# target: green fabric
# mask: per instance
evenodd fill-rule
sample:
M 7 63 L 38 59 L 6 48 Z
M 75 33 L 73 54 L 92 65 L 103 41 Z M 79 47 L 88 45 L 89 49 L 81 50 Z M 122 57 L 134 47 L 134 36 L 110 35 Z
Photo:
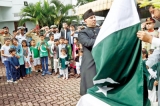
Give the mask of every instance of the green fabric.
M 153 89 L 154 83 L 155 81 L 159 81 L 160 71 L 160 62 L 157 63 L 151 67 L 155 73 L 156 70 L 157 72 L 157 78 L 156 79 L 152 78 L 149 80 L 149 82 L 148 89 L 151 90 Z M 158 91 L 158 86 L 156 86 L 156 90 Z
M 158 63 L 154 65 L 150 68 L 154 69 L 152 70 L 155 71 L 157 70 L 157 76 L 156 80 L 159 81 L 160 73 L 160 62 L 158 62 Z
M 26 72 L 26 74 L 31 74 L 31 70 L 32 72 L 31 68 L 25 68 Z
M 68 44 L 66 47 L 68 56 L 69 61 L 70 60 L 72 56 L 72 50 L 71 45 Z
M 92 54 L 96 65 L 96 69 L 97 73 L 93 80 L 94 80 L 95 87 L 90 88 L 87 92 L 92 95 L 112 106 L 150 106 L 150 103 L 148 99 L 148 96 L 144 96 L 144 94 L 148 94 L 148 92 L 144 89 L 147 88 L 147 80 L 143 77 L 145 77 L 143 69 L 144 69 L 141 54 L 141 43 L 138 39 L 136 35 L 136 34 L 140 28 L 140 23 L 118 31 L 111 34 L 105 38 L 95 46 L 92 50 Z M 112 89 L 107 91 L 107 96 L 103 93 L 101 93 L 99 88 L 97 87 L 105 87 L 103 86 L 107 86 L 107 88 L 114 88 Z M 110 78 L 116 82 L 118 82 L 118 84 L 112 84 L 109 80 L 109 82 L 105 81 L 104 83 L 101 79 L 105 79 Z M 102 83 L 95 84 L 96 80 L 97 81 L 103 82 Z
M 64 63 L 67 61 L 68 61 L 68 57 L 67 56 L 63 57 L 62 56 L 59 58 L 59 62 L 61 66 L 62 71 L 63 70 L 65 69 L 69 66 Z
M 41 48 L 40 49 L 39 51 L 40 53 L 40 57 L 43 57 L 48 56 L 48 51 L 47 47 L 48 49 L 48 44 L 44 41 L 42 45 L 41 46 L 41 42 L 40 42 L 36 45 Z
M 31 53 L 32 51 L 33 58 L 38 58 L 39 57 L 39 53 L 38 46 L 33 47 L 32 45 L 30 48 Z
M 53 56 L 54 55 L 53 50 L 51 50 L 52 43 L 54 46 L 54 40 L 53 42 L 49 41 L 47 42 L 48 46 L 48 47 L 50 51 L 50 55 Z M 53 49 L 54 49 L 54 48 L 53 47 Z
M 54 58 L 52 57 L 50 58 L 51 64 L 51 69 L 54 69 Z

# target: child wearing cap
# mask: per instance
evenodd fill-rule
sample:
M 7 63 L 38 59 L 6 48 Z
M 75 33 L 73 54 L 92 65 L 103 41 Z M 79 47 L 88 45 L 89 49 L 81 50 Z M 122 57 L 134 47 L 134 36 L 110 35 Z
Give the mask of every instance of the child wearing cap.
M 144 26 L 145 26 L 147 30 L 145 32 L 153 36 L 154 37 L 158 38 L 159 37 L 158 32 L 157 30 L 154 30 L 155 24 L 156 21 L 152 18 L 150 17 L 148 18 L 147 18 Z M 142 43 L 142 48 L 148 49 L 146 50 L 149 51 L 151 49 L 156 49 L 156 46 L 153 45 L 149 43 L 143 42 Z

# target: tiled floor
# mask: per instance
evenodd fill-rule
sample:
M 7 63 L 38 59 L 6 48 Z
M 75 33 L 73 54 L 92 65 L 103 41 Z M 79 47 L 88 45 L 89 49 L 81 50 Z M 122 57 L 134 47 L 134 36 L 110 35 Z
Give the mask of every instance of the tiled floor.
M 57 76 L 51 75 L 47 75 L 43 77 L 40 73 L 37 76 L 33 71 L 33 77 L 27 78 L 22 81 L 19 81 L 17 84 L 9 83 L 6 82 L 5 70 L 3 66 L 4 65 L 0 65 L 0 77 L 1 75 L 0 84 L 0 106 L 75 106 L 80 97 L 79 92 L 79 87 L 80 77 L 79 79 L 73 78 L 68 79 L 70 80 L 65 80 L 57 78 Z

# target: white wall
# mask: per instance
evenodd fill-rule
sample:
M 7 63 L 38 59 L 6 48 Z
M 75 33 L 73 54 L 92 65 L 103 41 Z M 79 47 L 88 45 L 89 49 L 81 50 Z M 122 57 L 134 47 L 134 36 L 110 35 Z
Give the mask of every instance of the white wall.
M 0 22 L 0 29 L 1 29 L 5 26 L 7 26 L 9 29 L 9 31 L 12 35 L 13 30 L 15 30 L 14 26 L 14 22 Z
M 24 1 L 27 1 L 29 3 L 35 3 L 39 1 L 44 1 L 42 0 L 0 0 L 0 3 L 4 2 L 2 3 L 4 4 L 9 1 L 10 3 L 11 1 L 11 6 L 7 6 L 0 4 L 0 29 L 5 26 L 8 26 L 10 30 L 10 33 L 13 33 L 11 32 L 15 29 L 14 26 L 14 21 L 17 21 L 21 18 L 18 16 L 15 17 L 14 14 L 17 13 L 17 15 L 24 6 Z M 35 25 L 30 22 L 28 22 L 27 21 L 26 26 L 28 29 L 29 30 L 35 27 Z M 64 2 L 64 5 L 68 4 L 72 4 L 72 0 L 60 0 L 63 4 Z M 72 11 L 70 11 L 69 14 L 70 16 L 72 13 Z M 48 0 L 49 3 L 51 0 Z
M 34 28 L 35 28 L 36 25 L 30 22 L 26 22 L 26 29 L 27 27 L 29 31 L 30 30 Z
M 0 0 L 0 6 L 2 6 L 11 7 L 12 5 L 12 0 Z

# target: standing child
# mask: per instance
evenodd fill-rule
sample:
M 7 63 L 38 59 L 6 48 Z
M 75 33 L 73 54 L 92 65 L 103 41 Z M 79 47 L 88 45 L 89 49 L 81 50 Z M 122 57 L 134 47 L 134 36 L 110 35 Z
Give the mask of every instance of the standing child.
M 76 78 L 79 78 L 80 76 L 80 69 L 82 60 L 83 50 L 79 50 L 79 56 L 77 56 L 76 60 L 75 58 L 76 64 L 76 69 L 77 73 Z
M 50 33 L 49 36 L 50 40 L 46 43 L 48 43 L 49 51 L 50 59 L 51 63 L 52 73 L 54 72 L 54 56 L 53 58 L 54 54 L 53 52 L 54 46 L 54 34 Z
M 60 69 L 63 75 L 63 79 L 69 80 L 68 79 L 68 58 L 66 53 L 66 49 L 62 48 L 61 50 L 61 54 L 59 58 Z
M 1 48 L 1 50 L 2 62 L 4 63 L 6 71 L 7 82 L 12 82 L 12 81 L 11 78 L 12 80 L 12 75 L 10 65 L 10 63 L 8 59 L 10 56 L 9 50 L 10 48 L 10 39 L 9 38 L 5 38 L 4 40 L 4 44 Z
M 38 46 L 36 46 L 36 44 L 35 40 L 31 40 L 30 44 L 31 42 L 31 45 L 30 50 L 32 54 L 33 62 L 36 73 L 37 72 L 42 69 L 42 66 L 41 65 L 39 53 Z
M 72 55 L 73 59 L 75 60 L 75 59 L 78 54 L 79 45 L 78 42 L 78 38 L 74 38 L 74 42 L 73 46 Z
M 23 80 L 25 78 L 26 74 L 24 62 L 23 49 L 21 45 L 22 44 L 18 44 L 18 40 L 15 38 L 13 38 L 12 41 L 11 49 L 12 48 L 16 50 L 16 57 L 18 58 L 20 66 L 20 76 Z
M 44 76 L 46 74 L 52 75 L 51 74 L 48 70 L 48 56 L 49 54 L 48 49 L 48 45 L 45 41 L 44 38 L 45 38 L 42 32 L 40 35 L 40 37 L 41 41 L 39 42 L 38 43 L 38 47 L 40 54 L 41 61 L 42 65 L 42 71 L 43 69 L 42 76 Z
M 64 44 L 64 39 L 65 41 L 64 37 L 60 37 L 59 42 L 60 44 L 58 46 L 59 52 L 59 56 L 61 56 L 61 55 L 62 51 L 61 53 L 62 48 L 66 48 L 66 44 Z M 64 73 L 60 71 L 62 70 L 59 70 L 59 74 L 58 78 L 60 78 L 64 75 L 61 73 Z
M 146 49 L 144 47 L 142 50 L 142 58 L 144 62 L 146 62 L 148 57 L 148 53 Z
M 66 44 L 67 53 L 68 57 L 68 60 L 71 60 L 72 54 L 72 48 L 70 44 L 68 43 L 68 39 L 65 39 L 64 43 Z
M 57 40 L 53 41 L 55 42 L 54 49 L 54 66 L 55 76 L 58 72 L 58 65 L 59 51 L 59 47 L 58 49 L 59 41 Z
M 22 40 L 23 53 L 25 65 L 25 68 L 27 77 L 30 77 L 31 75 L 31 65 L 30 61 L 32 57 L 29 47 L 27 45 L 27 41 L 26 40 Z
M 11 65 L 11 70 L 13 79 L 13 83 L 17 83 L 18 78 L 19 80 L 19 75 L 20 73 L 19 72 L 20 66 L 18 58 L 16 56 L 16 50 L 11 48 L 9 51 L 9 52 L 11 55 L 11 57 L 9 57 L 9 61 Z

